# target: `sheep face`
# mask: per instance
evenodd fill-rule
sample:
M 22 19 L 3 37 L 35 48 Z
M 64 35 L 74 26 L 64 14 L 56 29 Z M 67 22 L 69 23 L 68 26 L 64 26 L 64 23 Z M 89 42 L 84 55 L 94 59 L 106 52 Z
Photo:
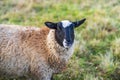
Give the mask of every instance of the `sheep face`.
M 56 23 L 50 22 L 45 22 L 45 24 L 48 28 L 53 29 L 55 29 L 55 36 L 56 40 L 60 46 L 61 45 L 63 47 L 67 48 L 67 49 L 71 47 L 74 41 L 74 28 L 78 27 L 79 26 L 83 23 L 85 23 L 83 22 L 87 19 L 82 19 L 82 20 L 74 22 L 70 22 L 69 20 L 64 20 L 60 22 Z

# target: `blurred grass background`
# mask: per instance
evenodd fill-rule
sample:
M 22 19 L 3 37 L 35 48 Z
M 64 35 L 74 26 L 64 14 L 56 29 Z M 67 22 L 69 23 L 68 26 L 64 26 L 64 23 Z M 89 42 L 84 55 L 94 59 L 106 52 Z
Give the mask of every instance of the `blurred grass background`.
M 74 54 L 70 60 L 68 65 L 67 66 L 67 70 L 63 72 L 60 74 L 54 75 L 54 79 L 57 80 L 120 80 L 120 0 L 0 0 L 0 23 L 3 24 L 14 24 L 28 26 L 35 26 L 40 27 L 44 26 L 44 22 L 46 21 L 50 21 L 57 22 L 66 19 L 73 21 L 79 20 L 83 18 L 87 19 L 85 23 L 80 27 L 76 29 L 75 28 L 76 36 L 75 49 Z M 0 77 L 0 80 L 25 80 L 25 78 L 15 78 Z

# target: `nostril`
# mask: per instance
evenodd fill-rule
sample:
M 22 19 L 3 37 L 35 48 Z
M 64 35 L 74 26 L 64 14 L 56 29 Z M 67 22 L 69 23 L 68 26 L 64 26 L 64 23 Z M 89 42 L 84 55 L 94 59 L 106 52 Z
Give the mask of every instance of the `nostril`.
M 68 44 L 72 41 L 66 41 L 67 45 Z
M 70 44 L 71 42 L 71 40 L 66 40 L 64 41 L 66 44 Z
M 73 40 L 70 39 L 66 41 L 70 42 Z
M 67 40 L 67 42 L 70 42 L 70 40 Z

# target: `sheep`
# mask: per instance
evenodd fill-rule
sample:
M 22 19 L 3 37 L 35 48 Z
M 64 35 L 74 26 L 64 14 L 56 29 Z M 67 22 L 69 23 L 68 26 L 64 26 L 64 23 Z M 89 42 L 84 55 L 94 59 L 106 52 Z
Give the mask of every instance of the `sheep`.
M 74 29 L 83 23 L 84 23 L 85 19 L 82 19 L 82 20 L 74 22 L 70 22 L 69 20 L 62 20 L 64 21 L 53 23 L 55 22 L 45 22 L 46 27 L 41 28 L 31 27 L 25 27 L 14 25 L 5 25 L 1 24 L 0 27 L 0 76 L 4 75 L 7 76 L 17 76 L 21 77 L 22 76 L 26 76 L 26 75 L 36 80 L 50 80 L 52 79 L 52 75 L 56 73 L 59 73 L 65 69 L 68 62 L 73 53 L 74 47 Z

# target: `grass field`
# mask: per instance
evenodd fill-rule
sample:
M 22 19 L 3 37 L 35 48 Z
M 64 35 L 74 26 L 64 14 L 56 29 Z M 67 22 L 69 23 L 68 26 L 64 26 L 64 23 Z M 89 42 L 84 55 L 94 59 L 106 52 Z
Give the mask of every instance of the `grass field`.
M 36 26 L 40 27 L 44 26 L 44 22 L 47 21 L 52 21 L 57 22 L 66 19 L 73 21 L 79 20 L 83 18 L 87 19 L 85 23 L 80 27 L 75 29 L 76 38 L 74 55 L 72 57 L 69 61 L 66 71 L 62 72 L 61 74 L 55 75 L 54 74 L 54 79 L 57 80 L 120 80 L 120 0 L 0 0 L 0 23 L 3 24 L 14 24 L 28 26 Z M 9 79 L 5 77 L 1 77 L 0 80 L 21 80 L 21 78 L 16 78 L 18 79 L 11 78 Z M 22 80 L 26 80 L 23 77 Z

